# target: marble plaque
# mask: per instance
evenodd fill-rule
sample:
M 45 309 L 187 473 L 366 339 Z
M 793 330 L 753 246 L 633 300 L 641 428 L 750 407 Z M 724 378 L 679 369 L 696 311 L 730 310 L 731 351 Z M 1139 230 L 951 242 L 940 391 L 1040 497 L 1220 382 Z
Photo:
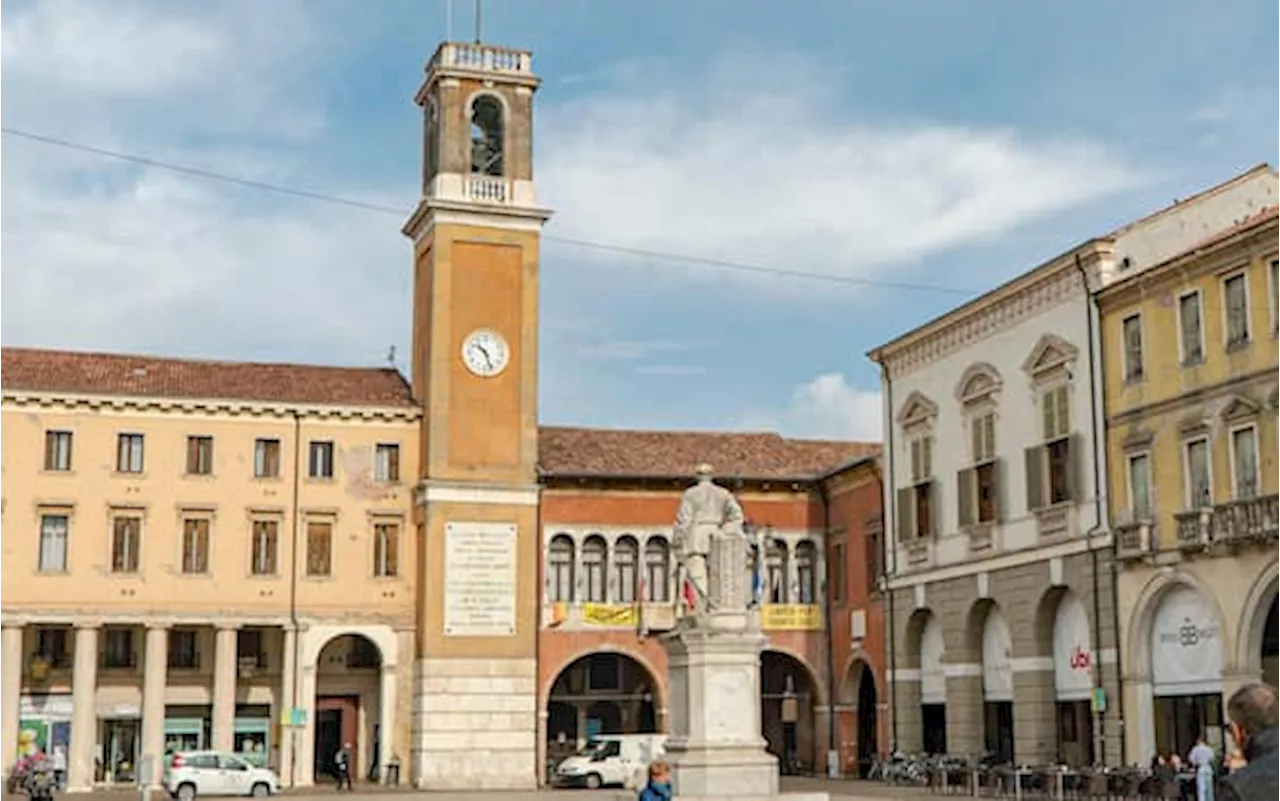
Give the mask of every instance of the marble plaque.
M 445 561 L 443 631 L 446 636 L 473 637 L 509 637 L 516 633 L 517 581 L 517 526 L 513 524 L 470 522 L 452 522 L 445 525 Z

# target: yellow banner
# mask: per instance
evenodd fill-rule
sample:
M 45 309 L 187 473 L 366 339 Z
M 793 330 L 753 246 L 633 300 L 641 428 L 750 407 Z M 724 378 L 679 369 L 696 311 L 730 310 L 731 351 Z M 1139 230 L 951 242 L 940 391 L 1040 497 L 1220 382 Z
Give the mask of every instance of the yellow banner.
M 583 624 L 603 626 L 626 626 L 635 627 L 638 622 L 636 605 L 589 603 L 583 605 L 582 614 Z
M 765 630 L 784 631 L 803 631 L 820 630 L 822 625 L 820 607 L 814 604 L 766 604 L 761 607 L 762 626 Z

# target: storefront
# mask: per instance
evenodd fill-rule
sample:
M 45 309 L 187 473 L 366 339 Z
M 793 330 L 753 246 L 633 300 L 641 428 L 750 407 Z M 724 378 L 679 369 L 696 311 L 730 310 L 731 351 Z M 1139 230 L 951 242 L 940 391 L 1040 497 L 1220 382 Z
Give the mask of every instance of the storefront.
M 274 744 L 271 739 L 272 722 L 270 715 L 270 707 L 266 705 L 255 705 L 239 704 L 236 708 L 236 715 L 234 721 L 234 731 L 233 750 L 248 762 L 260 767 L 268 766 L 270 751 Z
M 1014 736 L 1012 646 L 1011 632 L 1000 610 L 994 606 L 989 610 L 984 624 L 982 640 L 982 677 L 984 708 L 984 748 L 1001 764 L 1012 763 L 1014 756 Z
M 19 696 L 19 731 L 17 741 L 18 756 L 22 757 L 38 752 L 52 752 L 58 745 L 65 749 L 69 747 L 72 712 L 72 696 L 68 694 L 32 694 Z
M 129 783 L 135 781 L 135 770 L 141 747 L 141 710 L 136 704 L 119 704 L 100 712 L 98 741 L 100 745 L 100 754 L 95 766 L 95 783 Z
M 211 741 L 210 732 L 209 706 L 182 706 L 172 705 L 166 707 L 164 732 L 166 762 L 170 754 L 177 752 L 201 750 L 206 748 Z
M 1095 681 L 1095 654 L 1092 650 L 1089 623 L 1083 604 L 1074 593 L 1068 592 L 1062 597 L 1057 609 L 1053 633 L 1054 684 L 1056 703 L 1057 757 L 1060 762 L 1076 767 L 1092 765 L 1094 760 L 1092 715 L 1090 701 Z
M 921 636 L 921 664 L 920 668 L 921 696 L 922 746 L 926 754 L 945 754 L 947 750 L 946 725 L 946 676 L 943 664 L 944 646 L 942 624 L 936 616 L 931 616 L 925 626 Z
M 1222 684 L 1222 648 L 1220 624 L 1210 603 L 1194 588 L 1179 585 L 1166 593 L 1154 615 L 1151 637 L 1151 661 L 1154 726 L 1156 753 L 1186 755 L 1201 732 L 1208 734 L 1211 746 L 1220 747 L 1223 733 Z

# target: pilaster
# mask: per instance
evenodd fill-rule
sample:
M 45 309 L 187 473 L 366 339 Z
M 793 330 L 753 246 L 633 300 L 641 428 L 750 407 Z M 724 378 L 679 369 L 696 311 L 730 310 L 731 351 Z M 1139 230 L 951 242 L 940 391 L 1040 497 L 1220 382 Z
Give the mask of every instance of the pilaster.
M 2 664 L 0 670 L 0 723 L 3 737 L 0 753 L 5 756 L 1 769 L 7 774 L 10 769 L 11 755 L 16 753 L 17 738 L 19 723 L 20 701 L 23 667 L 23 626 L 6 623 L 0 629 L 0 651 L 2 651 Z

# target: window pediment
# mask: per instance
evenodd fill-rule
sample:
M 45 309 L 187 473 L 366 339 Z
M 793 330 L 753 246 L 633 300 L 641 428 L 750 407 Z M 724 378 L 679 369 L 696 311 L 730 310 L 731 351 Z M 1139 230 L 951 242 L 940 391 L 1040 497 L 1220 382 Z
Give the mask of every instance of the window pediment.
M 1122 441 L 1122 446 L 1125 451 L 1137 451 L 1149 449 L 1154 439 L 1154 432 L 1149 429 L 1142 427 L 1134 427 L 1125 436 Z
M 980 362 L 968 367 L 962 374 L 956 388 L 956 399 L 964 405 L 984 400 L 1001 390 L 1002 380 L 998 371 L 990 363 Z
M 1229 423 L 1251 419 L 1257 416 L 1261 408 L 1259 403 L 1245 396 L 1239 395 L 1232 395 L 1225 402 L 1220 413 L 1222 420 Z
M 1041 336 L 1023 364 L 1023 369 L 1033 380 L 1044 378 L 1060 370 L 1068 369 L 1077 359 L 1078 350 L 1075 346 L 1058 336 L 1052 333 Z
M 927 424 L 936 418 L 939 406 L 918 390 L 911 392 L 901 407 L 896 419 L 899 425 L 906 429 Z

